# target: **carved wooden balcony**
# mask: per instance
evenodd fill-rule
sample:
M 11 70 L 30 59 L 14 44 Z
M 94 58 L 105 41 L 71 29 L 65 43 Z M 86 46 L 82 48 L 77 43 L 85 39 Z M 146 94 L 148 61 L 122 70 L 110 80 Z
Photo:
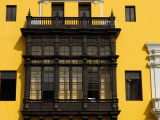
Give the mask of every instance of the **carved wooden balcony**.
M 26 28 L 38 28 L 55 29 L 100 29 L 115 28 L 115 17 L 113 16 L 113 12 L 112 12 L 110 17 L 87 17 L 85 11 L 84 12 L 82 17 L 59 17 L 58 12 L 55 17 L 32 17 L 29 10 L 29 12 L 27 18 Z
M 119 114 L 120 111 L 118 109 L 118 100 L 109 99 L 93 100 L 76 100 L 78 99 L 72 100 L 51 100 L 28 100 L 24 99 L 24 108 L 22 112 L 23 115 L 29 115 L 27 114 L 33 115 L 33 116 L 37 114 L 37 113 L 43 115 L 69 115 L 67 114 L 74 115 L 86 115 L 84 114 L 92 115 L 99 114 L 104 115 Z

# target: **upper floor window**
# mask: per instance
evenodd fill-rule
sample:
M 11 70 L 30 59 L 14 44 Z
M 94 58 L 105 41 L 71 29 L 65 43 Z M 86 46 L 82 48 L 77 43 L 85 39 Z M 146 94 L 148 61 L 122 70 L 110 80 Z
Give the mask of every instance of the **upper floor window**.
M 32 55 L 41 55 L 41 47 L 39 46 L 33 46 L 32 49 Z
M 89 17 L 91 17 L 91 4 L 79 4 L 79 17 L 82 17 L 83 15 L 84 10 L 86 12 L 86 16 Z
M 100 55 L 102 56 L 106 55 L 110 55 L 110 47 L 108 46 L 101 46 L 100 49 Z
M 72 55 L 82 55 L 82 47 L 80 46 L 73 46 L 72 53 Z
M 0 74 L 0 100 L 3 101 L 14 101 L 16 98 L 16 72 L 14 71 L 1 71 Z
M 60 55 L 69 55 L 69 47 L 67 46 L 60 46 L 60 50 L 59 48 L 60 52 Z
M 137 71 L 127 71 L 125 72 L 126 82 L 126 100 L 142 100 L 142 95 L 141 80 L 141 72 Z
M 52 16 L 55 17 L 56 15 L 56 13 L 57 11 L 60 17 L 64 17 L 64 4 L 52 4 Z
M 7 12 L 6 17 L 6 21 L 16 21 L 16 6 L 7 6 Z
M 88 49 L 88 55 L 95 56 L 97 55 L 97 47 L 95 46 L 89 46 Z
M 54 47 L 52 46 L 45 46 L 45 50 L 44 55 L 54 55 Z
M 125 9 L 126 18 L 126 22 L 135 22 L 136 21 L 135 12 L 135 6 L 131 6 L 131 7 L 126 6 Z

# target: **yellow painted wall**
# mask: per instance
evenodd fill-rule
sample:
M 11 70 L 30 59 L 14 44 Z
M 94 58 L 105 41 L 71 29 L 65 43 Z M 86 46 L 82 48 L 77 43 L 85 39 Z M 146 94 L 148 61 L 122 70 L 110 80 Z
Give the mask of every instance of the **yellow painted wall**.
M 159 9 L 160 1 L 156 0 L 152 1 L 148 0 L 104 0 L 103 7 L 103 13 L 104 17 L 109 17 L 112 8 L 116 19 L 116 27 L 122 29 L 116 41 L 116 51 L 119 56 L 117 70 L 117 87 L 119 102 L 119 108 L 121 111 L 120 115 L 118 116 L 118 120 L 156 120 L 148 111 L 152 108 L 151 99 L 151 89 L 150 70 L 147 65 L 148 59 L 147 57 L 148 53 L 146 47 L 144 46 L 146 42 L 159 42 L 159 34 L 160 22 Z M 20 29 L 25 27 L 25 23 L 26 17 L 28 13 L 29 7 L 31 10 L 31 16 L 39 16 L 39 5 L 38 0 L 2 0 L 0 6 L 0 53 L 1 57 L 0 62 L 0 71 L 9 70 L 17 70 L 16 96 L 16 101 L 0 101 L 0 120 L 23 120 L 23 117 L 20 112 L 23 108 L 24 86 L 24 67 L 23 65 L 24 61 L 22 57 L 25 53 L 25 39 L 22 35 Z M 125 86 L 125 70 L 140 70 L 142 75 L 142 87 L 143 101 L 126 101 Z M 69 17 L 78 17 L 78 3 L 74 2 L 64 3 L 64 16 Z M 17 5 L 17 17 L 15 22 L 6 21 L 6 5 Z M 136 10 L 136 22 L 125 22 L 125 6 L 135 6 Z M 100 17 L 100 3 L 97 4 L 91 3 L 91 17 Z M 47 4 L 43 3 L 43 16 L 51 16 L 51 3 Z M 103 120 L 110 119 L 104 116 Z M 69 118 L 61 118 L 61 119 L 66 120 Z M 36 120 L 38 118 L 32 118 L 32 120 Z M 47 120 L 52 118 L 46 118 Z M 79 120 L 80 118 L 76 118 Z M 89 118 L 90 120 L 93 118 Z

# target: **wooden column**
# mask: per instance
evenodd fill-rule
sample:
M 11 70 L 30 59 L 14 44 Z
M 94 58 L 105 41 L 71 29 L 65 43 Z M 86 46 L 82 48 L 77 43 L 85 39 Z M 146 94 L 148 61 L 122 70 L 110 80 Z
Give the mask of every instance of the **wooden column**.
M 70 99 L 72 99 L 72 67 L 69 67 L 69 83 L 70 95 Z
M 115 55 L 116 53 L 116 49 L 115 36 L 113 33 L 110 37 L 110 41 L 111 51 L 111 55 Z
M 57 100 L 58 99 L 59 85 L 59 65 L 55 65 L 54 68 L 54 99 Z M 55 55 L 59 55 L 59 37 L 60 36 L 56 35 L 55 42 Z M 55 63 L 58 63 L 58 58 L 55 58 Z M 58 107 L 56 103 L 55 107 Z
M 30 97 L 30 89 L 31 75 L 31 69 L 30 65 L 25 65 L 25 90 L 24 99 L 29 99 Z M 31 40 L 32 42 L 31 36 L 27 36 L 26 43 L 26 55 L 31 55 Z M 26 64 L 30 64 L 31 62 L 31 61 L 28 57 L 25 61 Z M 26 108 L 28 108 L 27 104 L 25 107 Z
M 44 83 L 44 66 L 42 66 L 41 69 L 41 99 L 43 99 L 43 95 Z
M 83 84 L 83 99 L 88 99 L 88 72 L 87 67 L 88 69 L 87 65 L 83 65 L 83 69 L 82 67 L 83 71 L 83 74 L 82 72 L 83 78 L 82 76 Z M 83 41 L 83 55 L 87 55 L 88 54 L 87 51 L 88 51 L 87 48 L 87 38 L 88 37 L 84 36 Z M 84 64 L 87 64 L 87 59 L 84 58 L 83 61 Z

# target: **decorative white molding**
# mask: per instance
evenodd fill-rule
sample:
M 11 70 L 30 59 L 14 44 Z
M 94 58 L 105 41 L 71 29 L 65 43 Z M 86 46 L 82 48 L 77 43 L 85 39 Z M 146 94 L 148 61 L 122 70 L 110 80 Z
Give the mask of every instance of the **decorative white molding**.
M 148 66 L 150 67 L 151 77 L 151 83 L 152 95 L 152 99 L 151 101 L 153 105 L 153 109 L 150 110 L 150 113 L 154 115 L 156 119 L 156 120 L 160 120 L 160 93 L 159 95 L 160 91 L 160 43 L 146 43 L 146 48 L 147 46 L 149 54 L 148 56 L 150 60 L 150 62 L 148 62 Z

